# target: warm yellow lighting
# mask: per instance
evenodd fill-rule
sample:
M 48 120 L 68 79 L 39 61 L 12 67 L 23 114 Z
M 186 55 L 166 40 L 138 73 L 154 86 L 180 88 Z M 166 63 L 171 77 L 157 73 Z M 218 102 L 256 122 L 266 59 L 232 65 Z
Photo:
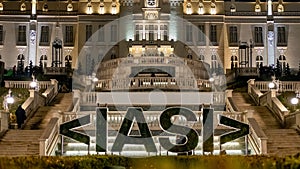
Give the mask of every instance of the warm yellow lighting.
M 48 10 L 48 6 L 47 3 L 44 3 L 42 11 L 45 12 L 49 11 Z
M 190 14 L 188 15 L 192 14 L 192 8 L 191 3 L 187 3 L 186 8 L 186 14 Z
M 99 9 L 99 14 L 104 14 L 105 12 L 104 3 L 102 2 L 100 2 Z
M 72 3 L 69 3 L 67 6 L 67 11 L 69 12 L 73 11 L 73 7 Z
M 277 10 L 280 14 L 280 12 L 284 12 L 284 6 L 281 4 L 279 4 L 277 8 Z
M 20 11 L 26 11 L 26 6 L 24 2 L 23 2 L 20 7 Z
M 3 5 L 0 1 L 0 11 L 3 11 Z
M 111 14 L 117 14 L 117 6 L 115 2 L 113 2 L 111 8 Z
M 231 4 L 230 8 L 230 12 L 236 12 L 236 6 L 233 4 Z
M 92 6 L 91 2 L 88 2 L 87 7 L 86 13 L 88 14 L 92 14 L 93 13 Z
M 211 7 L 210 14 L 215 15 L 216 13 L 216 7 L 215 3 L 211 3 Z
M 261 8 L 260 4 L 256 4 L 255 7 L 255 12 L 261 12 Z
M 199 2 L 201 3 L 199 3 L 198 14 L 204 14 L 204 7 L 203 3 Z

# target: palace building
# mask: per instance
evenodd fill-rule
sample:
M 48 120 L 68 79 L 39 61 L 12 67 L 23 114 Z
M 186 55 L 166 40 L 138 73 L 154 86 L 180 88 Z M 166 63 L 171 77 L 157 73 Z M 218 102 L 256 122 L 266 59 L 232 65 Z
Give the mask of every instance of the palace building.
M 190 60 L 202 62 L 210 67 L 214 73 L 221 74 L 234 67 L 255 69 L 261 65 L 274 65 L 278 59 L 284 68 L 288 63 L 292 70 L 298 70 L 299 61 L 297 48 L 300 23 L 300 14 L 298 10 L 300 2 L 285 0 L 274 1 L 270 0 L 230 0 L 134 0 L 95 0 L 79 1 L 71 0 L 65 1 L 61 0 L 25 1 L 9 1 L 3 0 L 0 4 L 0 52 L 1 58 L 5 63 L 6 69 L 12 68 L 15 64 L 20 71 L 31 62 L 35 65 L 42 65 L 50 75 L 54 70 L 49 67 L 65 67 L 67 62 L 71 63 L 73 69 L 79 69 L 80 73 L 91 74 L 93 67 L 97 65 L 100 60 L 115 59 L 126 57 L 139 57 L 148 56 L 169 57 L 174 55 Z

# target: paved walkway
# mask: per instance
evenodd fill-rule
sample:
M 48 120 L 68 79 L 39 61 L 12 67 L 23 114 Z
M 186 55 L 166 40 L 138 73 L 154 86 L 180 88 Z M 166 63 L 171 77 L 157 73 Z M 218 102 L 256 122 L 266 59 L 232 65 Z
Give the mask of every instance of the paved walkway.
M 23 130 L 18 130 L 12 129 L 8 131 L 0 141 L 0 156 L 25 156 L 29 155 L 38 156 L 39 154 L 39 139 L 44 131 L 48 123 L 52 117 L 59 117 L 59 111 L 68 111 L 72 102 L 73 98 L 72 93 L 59 93 L 48 106 L 46 106 L 39 108 L 32 118 L 28 122 L 25 126 Z
M 263 106 L 256 106 L 250 97 L 247 92 L 239 93 L 233 92 L 233 100 L 236 105 L 240 111 L 247 111 L 253 113 L 253 118 L 255 118 L 259 125 L 264 131 L 268 138 L 267 151 L 269 155 L 285 156 L 290 155 L 294 155 L 300 152 L 300 136 L 295 129 L 285 129 L 281 128 L 280 124 L 274 117 L 271 112 L 267 107 Z

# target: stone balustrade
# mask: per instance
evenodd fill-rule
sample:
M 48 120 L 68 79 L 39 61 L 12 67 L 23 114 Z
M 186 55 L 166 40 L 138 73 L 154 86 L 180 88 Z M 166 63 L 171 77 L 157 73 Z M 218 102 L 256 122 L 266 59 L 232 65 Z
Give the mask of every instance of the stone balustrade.
M 278 88 L 279 91 L 281 92 L 290 91 L 294 91 L 292 92 L 299 90 L 300 90 L 300 82 L 298 81 L 280 81 Z M 270 82 L 271 84 L 271 81 L 255 81 L 254 84 L 256 88 L 262 92 L 265 92 L 270 90 L 269 85 Z
M 8 88 L 23 88 L 28 89 L 32 88 L 30 86 L 30 83 L 33 81 L 4 81 L 5 83 L 5 87 Z M 51 84 L 51 82 L 49 81 L 38 81 L 38 85 L 40 89 L 47 89 Z
M 256 104 L 263 106 L 267 106 L 276 116 L 277 120 L 278 119 L 282 126 L 285 126 L 285 118 L 289 115 L 289 111 L 287 109 L 279 100 L 276 95 L 277 93 L 278 92 L 274 89 L 269 89 L 267 90 L 269 91 L 264 94 L 263 95 L 257 87 L 262 87 L 262 90 L 269 82 L 260 82 L 256 83 L 254 79 L 250 79 L 248 82 L 248 94 L 255 100 Z M 291 90 L 292 88 L 296 86 L 297 82 L 290 82 L 282 81 L 282 83 L 280 83 L 285 85 L 283 86 L 290 86 L 291 88 L 284 88 L 285 89 Z M 285 84 L 283 83 L 286 82 Z
M 252 146 L 253 149 L 256 154 L 266 155 L 267 153 L 267 142 L 268 138 L 267 137 L 254 118 L 248 118 L 248 121 L 250 129 L 250 134 L 248 135 L 249 141 Z
M 50 156 L 54 149 L 57 144 L 59 136 L 59 118 L 52 118 L 48 124 L 42 135 L 39 140 L 39 155 L 42 156 Z
M 199 79 L 197 80 L 184 78 L 162 77 L 137 77 L 133 78 L 110 80 L 112 79 L 99 80 L 95 85 L 95 89 L 102 91 L 121 90 L 147 89 L 151 89 L 155 88 L 162 89 L 169 89 L 190 90 L 210 90 L 212 85 L 210 81 L 208 80 L 203 80 Z

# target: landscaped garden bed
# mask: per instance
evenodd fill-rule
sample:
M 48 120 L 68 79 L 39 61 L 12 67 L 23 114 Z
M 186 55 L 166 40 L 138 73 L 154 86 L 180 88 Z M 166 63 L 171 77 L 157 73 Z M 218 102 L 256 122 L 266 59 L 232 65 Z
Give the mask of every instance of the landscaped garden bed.
M 84 156 L 62 157 L 58 156 L 54 157 L 6 157 L 0 158 L 0 168 L 3 169 L 39 169 L 43 168 L 48 169 L 102 169 L 106 166 L 122 166 L 127 169 L 278 169 L 282 168 L 287 169 L 300 167 L 300 160 L 299 156 L 280 158 L 281 157 L 258 156 L 228 156 L 224 155 L 216 156 L 159 156 L 140 158 L 131 158 L 119 156 L 100 156 L 94 155 L 92 156 Z

